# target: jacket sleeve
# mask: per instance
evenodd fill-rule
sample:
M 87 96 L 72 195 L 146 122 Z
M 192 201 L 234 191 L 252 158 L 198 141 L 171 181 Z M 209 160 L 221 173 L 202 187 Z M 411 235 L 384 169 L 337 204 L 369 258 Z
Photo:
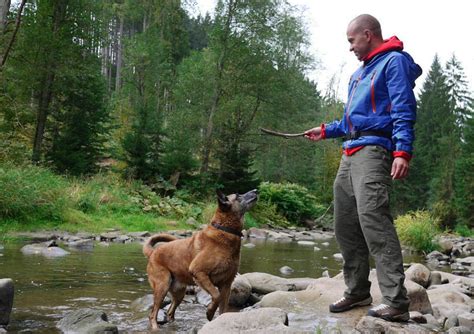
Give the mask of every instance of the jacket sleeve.
M 345 135 L 344 128 L 344 119 L 342 120 L 336 120 L 329 123 L 325 124 L 325 134 L 324 138 L 334 138 L 341 137 Z
M 392 139 L 395 146 L 394 156 L 402 156 L 407 158 L 411 157 L 413 149 L 414 133 L 414 125 L 416 118 L 416 101 L 413 90 L 414 82 L 410 68 L 412 64 L 408 58 L 401 54 L 391 59 L 387 67 L 386 72 L 387 85 L 389 97 L 391 101 L 391 115 L 393 127 L 392 135 Z

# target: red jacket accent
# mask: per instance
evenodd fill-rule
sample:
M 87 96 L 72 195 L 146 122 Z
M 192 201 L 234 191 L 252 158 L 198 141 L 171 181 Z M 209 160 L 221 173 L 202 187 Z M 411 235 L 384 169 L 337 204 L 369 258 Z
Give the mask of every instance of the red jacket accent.
M 321 138 L 324 139 L 326 138 L 325 124 L 323 124 L 325 123 L 321 124 Z
M 412 157 L 409 153 L 402 151 L 396 151 L 392 153 L 392 154 L 394 158 L 399 157 L 401 157 L 408 161 L 410 161 Z
M 374 57 L 380 53 L 382 53 L 395 50 L 402 51 L 403 49 L 403 42 L 399 40 L 396 36 L 393 36 L 388 39 L 384 40 L 382 44 L 378 47 L 370 52 L 367 56 L 362 59 L 365 63 L 369 61 Z

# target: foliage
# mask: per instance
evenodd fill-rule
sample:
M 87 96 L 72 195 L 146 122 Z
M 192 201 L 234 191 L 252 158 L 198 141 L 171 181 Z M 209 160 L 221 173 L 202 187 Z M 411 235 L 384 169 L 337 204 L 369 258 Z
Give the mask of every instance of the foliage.
M 459 235 L 463 237 L 474 237 L 474 230 L 473 228 L 463 224 L 457 224 L 454 229 L 454 232 Z
M 288 227 L 290 224 L 283 214 L 278 212 L 277 206 L 275 203 L 271 203 L 271 201 L 265 201 L 260 198 L 256 205 L 250 212 L 246 214 L 246 226 L 251 224 L 255 227 L 264 224 L 271 227 Z
M 45 220 L 50 220 L 57 221 L 61 219 L 66 208 L 71 205 L 70 201 L 67 194 L 67 182 L 61 177 L 55 175 L 47 169 L 33 166 L 27 167 L 18 167 L 8 164 L 1 164 L 0 167 L 0 200 L 0 219 L 13 218 L 19 221 Z
M 259 187 L 259 191 L 260 197 L 259 201 L 264 202 L 268 202 L 276 205 L 278 212 L 291 222 L 297 224 L 301 223 L 306 219 L 315 219 L 322 215 L 325 210 L 324 206 L 317 203 L 316 197 L 309 192 L 305 187 L 295 184 L 286 183 L 282 184 L 263 182 Z
M 440 233 L 439 225 L 439 221 L 431 216 L 431 214 L 427 211 L 414 211 L 398 217 L 395 221 L 396 229 L 401 242 L 406 245 L 414 248 L 419 251 L 430 252 L 436 249 L 437 245 L 433 241 L 435 236 Z

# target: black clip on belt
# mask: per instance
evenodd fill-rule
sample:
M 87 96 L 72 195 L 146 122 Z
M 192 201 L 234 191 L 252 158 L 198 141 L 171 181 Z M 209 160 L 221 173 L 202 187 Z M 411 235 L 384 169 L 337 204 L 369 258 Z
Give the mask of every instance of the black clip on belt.
M 344 141 L 357 139 L 363 136 L 376 136 L 391 139 L 391 135 L 385 132 L 379 131 L 351 131 L 350 133 L 346 134 L 343 138 Z

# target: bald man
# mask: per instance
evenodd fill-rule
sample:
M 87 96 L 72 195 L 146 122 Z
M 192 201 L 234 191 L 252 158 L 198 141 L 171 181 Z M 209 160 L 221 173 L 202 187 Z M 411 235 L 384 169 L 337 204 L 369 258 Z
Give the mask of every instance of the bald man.
M 330 312 L 343 312 L 359 306 L 371 305 L 369 273 L 369 256 L 374 257 L 379 285 L 383 298 L 383 303 L 370 309 L 368 315 L 391 321 L 409 321 L 409 302 L 404 284 L 403 260 L 400 246 L 389 207 L 389 191 L 393 179 L 403 179 L 407 174 L 411 157 L 416 113 L 416 102 L 413 90 L 415 81 L 421 74 L 421 69 L 403 49 L 403 43 L 395 36 L 384 41 L 379 21 L 371 15 L 363 14 L 352 20 L 347 27 L 347 38 L 351 50 L 362 64 L 352 76 L 349 83 L 348 98 L 342 119 L 306 131 L 304 136 L 314 141 L 330 138 L 343 137 L 343 153 L 334 185 L 334 206 L 335 234 L 344 259 L 343 271 L 347 288 L 342 298 L 329 306 Z

